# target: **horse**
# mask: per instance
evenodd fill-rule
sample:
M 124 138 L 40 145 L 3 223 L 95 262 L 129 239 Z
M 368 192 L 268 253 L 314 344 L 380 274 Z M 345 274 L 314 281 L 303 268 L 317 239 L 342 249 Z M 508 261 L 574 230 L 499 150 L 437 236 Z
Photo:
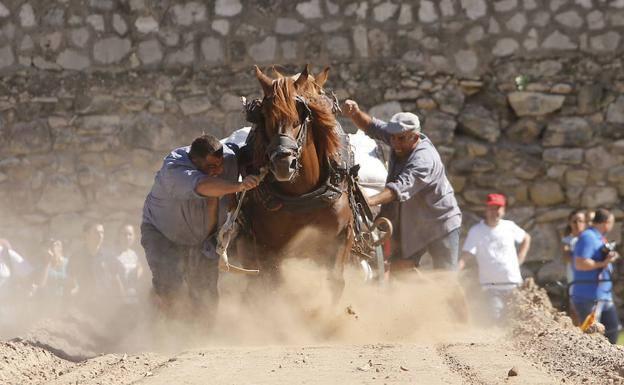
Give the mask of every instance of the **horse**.
M 253 150 L 253 166 L 254 170 L 269 169 L 268 174 L 256 189 L 250 191 L 242 204 L 247 231 L 242 231 L 237 240 L 237 247 L 240 261 L 246 269 L 257 269 L 261 272 L 256 282 L 261 282 L 275 288 L 281 282 L 281 263 L 285 258 L 308 257 L 327 268 L 330 287 L 335 301 L 339 299 L 344 288 L 343 271 L 354 241 L 353 222 L 354 218 L 349 199 L 347 141 L 336 119 L 329 99 L 320 92 L 327 78 L 328 68 L 315 78 L 310 75 L 307 66 L 297 77 L 287 77 L 276 72 L 279 77 L 272 79 L 255 66 L 255 75 L 263 91 L 263 98 L 260 107 L 261 117 L 250 135 L 249 145 Z

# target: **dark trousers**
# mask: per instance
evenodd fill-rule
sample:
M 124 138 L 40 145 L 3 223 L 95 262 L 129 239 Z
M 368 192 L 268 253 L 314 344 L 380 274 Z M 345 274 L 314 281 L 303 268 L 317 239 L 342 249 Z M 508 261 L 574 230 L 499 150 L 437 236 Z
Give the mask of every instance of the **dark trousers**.
M 415 260 L 415 266 L 418 267 L 421 259 L 425 252 L 429 252 L 432 258 L 434 269 L 454 270 L 457 268 L 459 248 L 460 229 L 458 228 L 443 236 L 431 242 L 424 248 L 420 250 L 409 258 Z
M 605 335 L 612 344 L 616 344 L 617 342 L 620 326 L 617 310 L 613 302 L 605 302 L 600 317 L 595 320 L 605 325 Z M 579 317 L 579 321 L 581 324 L 591 312 L 595 304 L 595 301 L 590 301 L 576 302 L 575 300 L 574 305 Z
M 142 223 L 141 228 L 141 243 L 145 251 L 147 261 L 153 276 L 152 281 L 154 293 L 161 299 L 168 301 L 176 301 L 182 298 L 184 283 L 186 283 L 192 311 L 201 312 L 215 313 L 218 300 L 218 259 L 210 259 L 201 253 L 201 246 L 190 246 L 177 244 L 168 239 L 157 229 L 152 224 Z

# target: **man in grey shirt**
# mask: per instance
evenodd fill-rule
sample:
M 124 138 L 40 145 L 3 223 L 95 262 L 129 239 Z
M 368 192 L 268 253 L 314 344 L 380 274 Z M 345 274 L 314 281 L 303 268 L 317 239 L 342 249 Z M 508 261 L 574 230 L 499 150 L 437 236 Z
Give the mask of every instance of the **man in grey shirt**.
M 205 315 L 208 321 L 214 316 L 218 299 L 217 281 L 219 260 L 216 251 L 216 232 L 225 219 L 230 194 L 254 188 L 259 182 L 258 176 L 250 175 L 238 183 L 239 174 L 236 158 L 230 149 L 213 136 L 205 134 L 195 139 L 190 146 L 175 149 L 165 158 L 162 167 L 156 174 L 153 186 L 145 201 L 141 229 L 141 243 L 145 250 L 148 263 L 152 272 L 153 294 L 157 305 L 167 316 L 184 315 L 184 304 L 189 298 L 192 315 Z M 189 293 L 182 293 L 184 281 Z
M 418 265 L 423 254 L 427 251 L 432 256 L 434 268 L 453 270 L 457 267 L 461 218 L 461 213 L 454 195 L 454 191 L 445 174 L 445 168 L 437 151 L 432 143 L 421 131 L 418 117 L 412 113 L 404 112 L 395 114 L 388 123 L 372 117 L 360 110 L 355 101 L 347 100 L 343 109 L 344 114 L 369 136 L 391 146 L 391 153 L 385 190 L 368 198 L 370 205 L 382 205 L 381 215 L 387 217 L 392 223 L 394 229 L 390 264 L 391 271 L 403 267 L 413 267 Z

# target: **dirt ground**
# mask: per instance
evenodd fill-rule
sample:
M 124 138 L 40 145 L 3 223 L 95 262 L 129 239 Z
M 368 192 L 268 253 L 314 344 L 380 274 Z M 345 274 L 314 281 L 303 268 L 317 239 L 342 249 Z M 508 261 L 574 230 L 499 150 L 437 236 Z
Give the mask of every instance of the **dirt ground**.
M 265 301 L 241 304 L 238 278 L 227 277 L 221 285 L 223 294 L 218 319 L 212 332 L 199 331 L 185 323 L 167 323 L 152 320 L 148 310 L 125 314 L 125 323 L 119 323 L 120 316 L 108 318 L 71 312 L 56 320 L 44 320 L 17 338 L 0 343 L 0 384 L 256 384 L 404 384 L 624 384 L 624 348 L 610 345 L 603 336 L 584 334 L 571 325 L 570 319 L 553 309 L 544 291 L 528 282 L 515 298 L 510 322 L 504 327 L 497 327 L 484 317 L 476 296 L 466 291 L 471 312 L 467 322 L 458 317 L 454 277 L 439 275 L 407 278 L 382 287 L 361 283 L 352 271 L 342 301 L 333 307 L 320 272 L 311 274 L 309 265 L 293 265 L 280 294 L 274 293 Z M 125 325 L 125 332 L 120 334 L 120 325 Z

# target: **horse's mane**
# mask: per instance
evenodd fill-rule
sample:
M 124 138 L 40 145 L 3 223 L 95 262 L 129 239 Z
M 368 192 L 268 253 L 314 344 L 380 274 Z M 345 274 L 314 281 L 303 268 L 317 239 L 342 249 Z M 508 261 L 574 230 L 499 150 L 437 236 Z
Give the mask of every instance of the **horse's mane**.
M 267 96 L 271 99 L 271 109 L 262 109 L 266 115 L 266 119 L 272 121 L 275 127 L 281 120 L 291 124 L 300 121 L 295 100 L 296 95 L 304 97 L 311 111 L 311 123 L 308 129 L 312 131 L 314 137 L 316 149 L 320 159 L 328 158 L 338 162 L 340 154 L 341 140 L 336 127 L 336 120 L 330 103 L 327 97 L 316 92 L 314 84 L 308 79 L 297 93 L 292 77 L 279 77 L 273 81 L 271 95 Z M 266 147 L 269 141 L 264 121 L 256 126 L 256 136 L 254 146 L 254 164 L 258 167 L 264 163 Z

